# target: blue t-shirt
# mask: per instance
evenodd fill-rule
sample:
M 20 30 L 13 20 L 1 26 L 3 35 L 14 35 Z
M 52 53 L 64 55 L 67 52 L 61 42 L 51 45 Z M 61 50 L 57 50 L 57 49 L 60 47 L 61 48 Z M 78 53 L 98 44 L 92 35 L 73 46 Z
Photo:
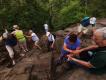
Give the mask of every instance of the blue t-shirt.
M 77 38 L 76 42 L 73 44 L 71 44 L 69 40 L 69 36 L 67 36 L 64 40 L 64 44 L 66 44 L 67 48 L 71 50 L 76 50 L 79 46 L 80 48 L 80 44 L 81 42 L 79 38 Z M 68 54 L 69 52 L 65 50 L 64 49 L 63 47 L 61 51 L 62 55 Z

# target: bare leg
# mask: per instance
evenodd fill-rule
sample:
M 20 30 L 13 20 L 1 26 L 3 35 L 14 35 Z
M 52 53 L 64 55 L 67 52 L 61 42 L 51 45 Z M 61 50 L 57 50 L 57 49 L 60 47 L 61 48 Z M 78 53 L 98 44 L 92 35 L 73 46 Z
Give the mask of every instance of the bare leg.
M 37 41 L 33 44 L 41 50 L 41 48 L 38 44 L 38 41 Z
M 7 45 L 6 44 L 6 48 L 8 52 L 10 57 L 12 60 L 12 65 L 15 65 L 14 55 L 14 51 L 13 51 L 12 47 L 11 47 Z

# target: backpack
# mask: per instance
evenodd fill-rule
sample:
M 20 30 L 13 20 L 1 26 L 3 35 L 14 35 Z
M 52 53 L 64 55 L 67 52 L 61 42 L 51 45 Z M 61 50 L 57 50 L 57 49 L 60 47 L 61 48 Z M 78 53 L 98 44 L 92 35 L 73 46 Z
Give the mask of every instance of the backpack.
M 89 19 L 91 18 L 88 17 L 86 18 L 84 18 L 81 22 L 81 24 L 85 27 L 86 27 L 91 24 L 90 23 Z
M 56 39 L 56 35 L 55 34 L 51 34 L 55 37 L 53 38 Z

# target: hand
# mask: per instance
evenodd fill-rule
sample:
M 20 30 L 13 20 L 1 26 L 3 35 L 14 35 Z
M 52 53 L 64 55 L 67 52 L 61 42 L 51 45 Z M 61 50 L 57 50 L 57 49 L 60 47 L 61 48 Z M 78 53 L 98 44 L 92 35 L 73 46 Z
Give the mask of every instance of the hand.
M 53 45 L 51 45 L 51 48 L 53 48 Z
M 76 50 L 72 52 L 72 53 L 76 55 L 77 54 L 81 53 L 82 50 Z
M 72 60 L 72 55 L 67 55 L 68 59 L 68 61 Z

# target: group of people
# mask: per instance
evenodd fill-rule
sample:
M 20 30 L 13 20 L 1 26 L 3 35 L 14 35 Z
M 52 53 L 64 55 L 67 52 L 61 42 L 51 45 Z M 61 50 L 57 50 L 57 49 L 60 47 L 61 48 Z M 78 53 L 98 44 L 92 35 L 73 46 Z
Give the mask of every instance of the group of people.
M 65 37 L 63 46 L 61 50 L 61 54 L 59 58 L 59 62 L 58 60 L 57 65 L 63 64 L 62 63 L 62 61 L 72 65 L 76 65 L 81 67 L 82 66 L 89 69 L 89 70 L 96 71 L 100 70 L 101 69 L 106 69 L 106 27 L 101 27 L 103 28 L 95 29 L 93 32 L 93 37 L 92 35 L 91 39 L 94 40 L 95 44 L 93 44 L 85 48 L 81 48 L 81 43 L 82 43 L 79 36 L 77 35 L 79 34 L 71 33 Z M 93 25 L 94 27 L 94 24 Z
M 12 32 L 8 32 L 8 31 L 6 28 L 5 31 L 0 38 L 0 41 L 4 41 L 7 52 L 8 51 L 10 60 L 8 65 L 6 66 L 10 67 L 14 66 L 16 63 L 15 59 L 14 58 L 15 52 L 17 52 L 17 50 L 15 50 L 16 48 L 14 47 L 18 46 L 20 50 L 18 51 L 21 51 L 20 54 L 20 56 L 25 56 L 26 52 L 30 51 L 28 50 L 28 46 L 27 42 L 28 38 L 33 42 L 33 48 L 38 48 L 40 51 L 42 49 L 39 44 L 40 39 L 39 38 L 36 33 L 33 32 L 33 30 L 29 30 L 27 36 L 25 33 L 24 35 L 23 29 L 22 31 L 18 25 L 13 25 L 13 31 Z M 49 32 L 48 28 L 48 24 L 44 24 L 45 33 L 47 34 L 45 34 L 47 38 L 47 45 L 48 51 L 49 51 L 53 50 L 54 46 L 55 38 L 53 34 Z
M 85 67 L 90 69 L 94 69 L 96 70 L 102 68 L 106 68 L 106 27 L 102 27 L 104 28 L 96 29 L 93 31 L 92 41 L 93 39 L 95 42 L 95 44 L 87 47 L 85 48 L 81 48 L 81 41 L 79 35 L 75 33 L 71 33 L 66 36 L 64 40 L 64 43 L 61 50 L 61 54 L 59 58 L 59 60 L 61 60 L 67 62 L 71 64 L 73 61 L 76 64 L 78 64 Z M 14 46 L 19 45 L 20 49 L 24 52 L 28 52 L 27 44 L 26 42 L 26 38 L 31 38 L 34 43 L 34 46 L 41 50 L 42 49 L 39 45 L 38 43 L 39 41 L 39 37 L 31 30 L 29 30 L 29 35 L 24 35 L 24 32 L 21 30 L 20 29 L 18 25 L 13 25 L 13 30 L 12 32 L 8 32 L 8 31 L 6 28 L 5 31 L 1 37 L 0 36 L 0 40 L 4 40 L 5 44 L 5 46 L 9 54 L 11 60 L 11 64 L 14 65 L 15 65 L 14 52 Z M 79 32 L 81 32 L 85 33 L 86 31 L 85 27 L 91 24 L 93 28 L 94 27 L 96 23 L 96 19 L 95 17 L 89 18 L 90 17 L 85 17 L 81 22 L 79 29 L 78 27 Z M 54 49 L 55 37 L 52 33 L 50 33 L 48 28 L 48 24 L 44 24 L 45 31 L 47 39 L 47 40 L 48 51 L 50 51 Z M 22 54 L 23 57 L 26 54 Z M 85 30 L 84 32 L 82 31 Z
M 14 54 L 15 53 L 14 50 L 16 48 L 14 48 L 17 44 L 19 48 L 22 53 L 19 55 L 24 56 L 27 51 L 28 53 L 27 41 L 26 43 L 27 39 L 25 38 L 31 38 L 31 39 L 33 42 L 34 43 L 33 46 L 36 47 L 41 50 L 41 48 L 38 44 L 39 40 L 39 37 L 31 30 L 28 31 L 29 35 L 25 35 L 23 31 L 20 29 L 18 25 L 13 25 L 13 31 L 12 32 L 8 32 L 8 31 L 6 28 L 5 31 L 1 37 L 0 36 L 0 41 L 4 41 L 5 45 L 6 48 L 9 54 L 10 58 L 10 65 L 9 63 L 8 67 L 14 66 L 16 62 L 15 63 Z

